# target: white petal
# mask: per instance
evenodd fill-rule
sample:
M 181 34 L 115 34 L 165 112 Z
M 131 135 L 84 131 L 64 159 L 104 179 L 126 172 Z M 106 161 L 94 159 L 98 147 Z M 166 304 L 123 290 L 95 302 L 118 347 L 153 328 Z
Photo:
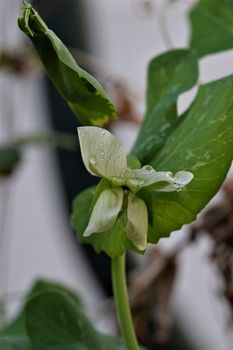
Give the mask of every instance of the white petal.
M 104 177 L 112 182 L 117 185 L 122 185 L 125 181 L 125 176 L 127 168 L 126 153 L 120 141 L 111 134 L 111 133 L 104 129 L 96 127 L 79 127 L 78 132 L 81 150 L 82 158 L 85 165 L 88 171 L 93 175 Z
M 115 222 L 121 209 L 123 201 L 123 190 L 120 188 L 108 188 L 103 191 L 98 198 L 96 202 L 92 211 L 89 223 L 83 235 L 86 237 L 94 233 L 104 232 L 111 228 Z
M 193 174 L 189 172 L 183 171 L 177 172 L 173 177 L 171 172 L 156 172 L 151 166 L 147 165 L 140 169 L 128 169 L 128 178 L 127 183 L 128 187 L 134 191 L 141 189 L 141 188 L 151 186 L 151 190 L 162 191 L 166 192 L 175 191 L 181 189 L 187 185 L 193 178 Z
M 168 192 L 177 191 L 181 190 L 183 188 L 191 182 L 193 178 L 193 174 L 190 172 L 182 171 L 178 171 L 172 178 L 173 182 L 170 185 L 166 186 L 163 187 L 157 190 L 158 191 Z
M 127 229 L 126 233 L 129 240 L 130 239 L 139 250 L 144 250 L 146 247 L 147 242 L 148 222 L 148 215 L 147 208 L 143 200 L 138 198 L 137 196 L 130 192 L 129 191 L 128 200 L 128 204 L 127 215 L 128 221 L 127 225 Z
M 172 183 L 172 173 L 170 172 L 156 172 L 151 166 L 147 165 L 140 169 L 128 169 L 128 176 L 127 183 L 128 187 L 134 190 L 137 190 L 143 187 L 146 187 L 154 184 L 160 182 L 165 182 Z

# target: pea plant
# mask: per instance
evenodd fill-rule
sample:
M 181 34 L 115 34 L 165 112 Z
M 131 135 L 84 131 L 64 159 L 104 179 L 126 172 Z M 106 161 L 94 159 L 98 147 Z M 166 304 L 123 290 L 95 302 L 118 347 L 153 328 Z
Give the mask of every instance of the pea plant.
M 167 237 L 174 231 L 179 229 L 185 224 L 191 223 L 216 193 L 224 180 L 232 162 L 233 146 L 233 75 L 202 85 L 198 84 L 198 60 L 206 55 L 233 48 L 233 0 L 199 0 L 190 13 L 191 35 L 190 48 L 175 49 L 165 52 L 151 60 L 148 67 L 146 114 L 135 142 L 129 154 L 125 152 L 122 143 L 102 126 L 118 116 L 115 107 L 100 84 L 89 74 L 77 65 L 70 52 L 29 3 L 24 1 L 22 16 L 18 20 L 19 28 L 28 36 L 40 58 L 50 79 L 83 126 L 78 127 L 78 136 L 83 162 L 88 172 L 100 178 L 99 185 L 85 190 L 74 199 L 71 223 L 81 243 L 92 245 L 97 253 L 104 252 L 111 258 L 112 270 L 112 280 L 116 310 L 122 337 L 113 337 L 98 332 L 93 326 L 86 315 L 85 309 L 77 296 L 71 291 L 62 286 L 47 282 L 38 282 L 29 293 L 26 302 L 17 318 L 0 331 L 0 341 L 1 349 L 38 350 L 92 350 L 125 349 L 132 350 L 143 349 L 138 343 L 133 324 L 128 297 L 125 268 L 125 254 L 127 250 L 132 250 L 139 254 L 144 254 L 148 243 L 155 244 L 163 237 Z M 180 116 L 177 110 L 177 103 L 179 96 L 197 85 L 198 91 L 195 99 L 187 110 Z

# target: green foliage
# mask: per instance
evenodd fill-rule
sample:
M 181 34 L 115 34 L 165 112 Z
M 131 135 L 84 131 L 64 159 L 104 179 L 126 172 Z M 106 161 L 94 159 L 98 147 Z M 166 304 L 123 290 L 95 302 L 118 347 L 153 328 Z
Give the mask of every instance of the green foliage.
M 177 115 L 176 108 L 177 100 L 180 94 L 192 88 L 197 81 L 198 75 L 198 65 L 196 56 L 191 50 L 180 49 L 167 52 L 153 59 L 150 63 L 148 68 L 147 95 L 147 108 L 146 115 L 135 144 L 131 152 L 136 155 L 143 164 L 148 164 L 153 156 L 161 149 L 167 138 L 177 126 L 180 120 Z
M 132 154 L 128 154 L 127 157 L 127 167 L 131 169 L 139 169 L 141 168 L 141 164 L 139 160 L 133 155 Z
M 102 125 L 115 117 L 116 113 L 115 108 L 98 82 L 89 74 L 78 66 L 69 51 L 56 35 L 48 28 L 39 15 L 29 4 L 25 4 L 23 16 L 18 19 L 18 24 L 21 30 L 29 37 L 37 52 L 50 78 L 60 93 L 66 101 L 76 116 L 84 125 Z
M 70 350 L 73 349 L 101 349 L 101 344 L 96 332 L 82 311 L 76 303 L 64 293 L 56 291 L 41 292 L 35 296 L 27 303 L 26 310 L 26 326 L 28 334 L 34 349 L 36 350 L 45 349 L 43 350 L 56 349 Z
M 233 122 L 233 78 L 232 76 L 210 83 L 201 87 L 197 97 L 190 109 L 184 115 L 161 149 L 151 160 L 150 164 L 157 170 L 165 171 L 169 169 L 173 172 L 181 170 L 191 171 L 195 176 L 190 184 L 180 192 L 168 193 L 158 193 L 147 190 L 140 190 L 139 195 L 146 202 L 149 213 L 149 225 L 150 223 L 148 242 L 156 243 L 162 237 L 168 236 L 171 232 L 178 229 L 184 224 L 193 221 L 198 213 L 216 193 L 224 179 L 231 163 L 233 151 L 233 130 L 231 126 Z M 90 204 L 96 191 L 92 188 L 85 191 L 74 200 L 72 223 L 79 236 L 81 242 L 92 244 L 97 252 L 103 250 L 111 257 L 122 254 L 123 250 L 127 248 L 135 250 L 135 247 L 129 245 L 125 235 L 126 219 L 125 209 L 121 212 L 115 225 L 108 232 L 95 234 L 85 239 L 82 234 L 88 223 L 91 209 Z
M 206 85 L 201 88 L 195 101 L 188 111 L 181 118 L 177 114 L 177 101 L 180 95 L 194 86 L 198 78 L 198 64 L 195 50 L 199 57 L 212 52 L 224 50 L 232 47 L 233 0 L 224 0 L 220 3 L 216 0 L 200 0 L 190 13 L 192 28 L 191 48 L 195 51 L 182 49 L 169 51 L 153 59 L 149 65 L 148 74 L 147 105 L 146 116 L 131 154 L 136 157 L 128 157 L 128 162 L 133 169 L 139 167 L 138 159 L 142 164 L 151 164 L 156 170 L 177 172 L 184 170 L 191 171 L 194 175 L 194 179 L 188 187 L 178 193 L 156 193 L 145 190 L 139 191 L 139 194 L 147 204 L 149 215 L 149 242 L 156 242 L 161 237 L 167 236 L 172 231 L 179 228 L 185 223 L 191 222 L 217 191 L 225 177 L 232 159 L 232 144 L 233 134 L 229 126 L 232 122 L 232 77 Z M 21 29 L 28 35 L 36 49 L 52 81 L 73 110 L 86 125 L 99 125 L 107 121 L 115 115 L 115 109 L 95 79 L 78 67 L 68 50 L 46 25 L 35 10 L 26 2 L 23 16 L 18 22 Z M 127 219 L 125 206 L 121 209 L 116 225 L 106 232 L 94 234 L 89 237 L 83 237 L 83 233 L 88 223 L 93 206 L 104 187 L 108 187 L 109 183 L 101 182 L 96 191 L 92 189 L 83 192 L 75 199 L 73 208 L 72 223 L 81 241 L 85 243 L 91 243 L 98 252 L 103 250 L 111 257 L 122 254 L 126 248 L 135 249 L 126 237 L 125 230 Z
M 180 124 L 168 138 L 164 146 L 151 163 L 157 170 L 163 170 L 168 168 L 172 171 L 176 171 L 179 169 L 190 170 L 194 175 L 194 179 L 185 189 L 178 193 L 155 193 L 153 201 L 153 231 L 149 237 L 149 241 L 155 243 L 160 238 L 168 235 L 173 231 L 178 229 L 184 224 L 193 221 L 199 212 L 217 192 L 223 181 L 231 164 L 233 151 L 233 76 L 228 77 L 202 86 L 195 101 Z
M 75 293 L 59 284 L 41 280 L 36 283 L 28 294 L 26 303 L 17 317 L 20 322 L 15 320 L 6 328 L 0 332 L 0 350 L 11 350 L 99 350 L 124 350 L 123 341 L 119 338 L 108 336 L 98 332 L 93 326 L 85 314 L 84 307 L 79 298 Z
M 3 350 L 32 350 L 29 343 L 28 339 L 25 337 L 9 336 L 5 336 L 1 337 L 0 335 L 0 349 Z
M 83 312 L 73 300 L 67 296 L 67 294 L 56 291 L 40 293 L 29 301 L 26 307 L 26 325 L 31 342 L 33 346 L 33 350 L 52 350 L 89 350 L 93 349 L 98 350 L 108 350 L 112 344 L 117 349 L 123 349 L 122 341 L 103 335 L 96 331 L 88 319 Z
M 233 48 L 233 0 L 200 0 L 194 7 L 190 13 L 191 28 L 191 32 L 190 47 L 196 51 L 199 57 L 201 57 L 213 53 L 215 53 Z
M 0 150 L 0 177 L 2 176 L 6 176 L 11 174 L 20 160 L 21 158 L 20 151 L 19 153 L 18 149 L 10 147 L 1 147 Z
M 125 168 L 140 169 L 142 165 L 149 164 L 158 171 L 171 171 L 175 173 L 183 170 L 191 172 L 195 176 L 190 184 L 180 192 L 154 192 L 152 187 L 145 189 L 138 188 L 137 199 L 147 207 L 149 228 L 148 242 L 155 243 L 162 237 L 166 237 L 173 231 L 194 220 L 199 212 L 217 192 L 223 181 L 231 164 L 233 151 L 233 76 L 201 86 L 196 99 L 183 116 L 177 116 L 177 102 L 180 95 L 194 86 L 198 79 L 198 64 L 197 57 L 233 48 L 233 0 L 199 0 L 190 13 L 191 29 L 190 50 L 180 49 L 167 52 L 153 59 L 148 70 L 147 107 L 145 119 Z M 0 349 L 9 350 L 122 350 L 126 347 L 121 339 L 103 335 L 96 330 L 87 317 L 82 303 L 75 293 L 57 284 L 39 281 L 32 289 L 23 308 L 15 320 L 0 331 Z M 23 16 L 18 21 L 19 27 L 31 40 L 47 71 L 50 78 L 75 114 L 83 124 L 99 126 L 115 117 L 116 111 L 103 89 L 95 79 L 78 66 L 68 50 L 55 34 L 49 29 L 34 9 L 25 1 Z M 100 195 L 106 188 L 116 185 L 107 178 L 100 181 L 98 188 L 89 188 L 77 196 L 73 204 L 72 224 L 81 242 L 92 244 L 97 252 L 103 251 L 111 257 L 122 255 L 127 248 L 140 252 L 126 237 L 127 215 L 127 197 L 125 196 L 117 219 L 113 227 L 104 233 L 94 233 L 87 237 L 82 236 L 88 224 L 93 207 Z M 19 150 L 12 148 L 0 148 L 0 175 L 10 174 L 20 159 Z M 93 143 L 91 137 L 85 148 L 89 152 Z M 113 165 L 118 168 L 119 159 L 118 154 Z M 122 185 L 130 188 L 126 178 Z M 140 216 L 131 221 L 140 221 Z M 101 175 L 106 170 L 103 165 Z
M 67 293 L 70 298 L 73 299 L 76 304 L 81 308 L 83 308 L 83 305 L 79 297 L 71 290 L 64 287 L 60 284 L 45 280 L 38 280 L 32 287 L 28 294 L 25 298 L 26 301 L 32 298 L 35 295 L 42 292 L 53 291 L 58 291 L 62 293 Z M 13 336 L 14 337 L 19 338 L 27 335 L 25 327 L 25 314 L 24 310 L 25 308 L 26 302 L 25 303 L 16 317 L 8 324 L 4 328 L 0 330 L 0 336 L 9 337 Z

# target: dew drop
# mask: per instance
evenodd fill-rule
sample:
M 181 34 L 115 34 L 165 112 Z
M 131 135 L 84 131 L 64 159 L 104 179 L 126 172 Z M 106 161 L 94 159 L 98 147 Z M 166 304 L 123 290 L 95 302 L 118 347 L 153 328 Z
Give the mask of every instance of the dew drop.
M 123 179 L 119 177 L 116 176 L 115 175 L 112 179 L 113 182 L 118 184 L 122 184 L 123 183 Z
M 153 167 L 149 165 L 147 165 L 142 168 L 142 169 L 149 172 L 154 171 Z
M 166 171 L 165 176 L 168 178 L 172 177 L 172 173 L 171 172 L 167 172 Z
M 143 181 L 141 181 L 138 179 L 130 179 L 130 184 L 134 186 L 140 186 L 140 182 L 141 182 Z M 143 182 L 144 183 L 144 180 Z
M 97 165 L 97 161 L 95 157 L 93 156 L 91 156 L 90 159 L 90 163 L 93 165 Z

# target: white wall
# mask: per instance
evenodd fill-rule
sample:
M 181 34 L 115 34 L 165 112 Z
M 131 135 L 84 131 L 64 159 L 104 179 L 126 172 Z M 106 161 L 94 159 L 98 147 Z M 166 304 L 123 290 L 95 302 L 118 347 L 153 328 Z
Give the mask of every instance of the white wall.
M 93 275 L 84 260 L 80 249 L 74 245 L 70 230 L 70 226 L 66 214 L 65 202 L 57 174 L 57 166 L 53 151 L 46 148 L 33 147 L 23 152 L 23 161 L 10 180 L 1 180 L 0 185 L 0 281 L 0 295 L 7 293 L 19 295 L 25 292 L 36 278 L 41 277 L 54 279 L 72 286 L 78 291 L 91 309 L 103 299 L 103 293 L 99 288 Z M 6 142 L 17 135 L 33 132 L 46 131 L 50 129 L 47 120 L 47 109 L 42 90 L 41 74 L 39 71 L 22 80 L 8 74 L 0 74 L 0 143 Z M 0 31 L 0 47 L 13 48 L 19 48 L 26 38 L 19 30 L 17 26 L 17 17 L 20 13 L 21 1 L 17 0 L 0 0 L 0 24 L 5 29 Z

